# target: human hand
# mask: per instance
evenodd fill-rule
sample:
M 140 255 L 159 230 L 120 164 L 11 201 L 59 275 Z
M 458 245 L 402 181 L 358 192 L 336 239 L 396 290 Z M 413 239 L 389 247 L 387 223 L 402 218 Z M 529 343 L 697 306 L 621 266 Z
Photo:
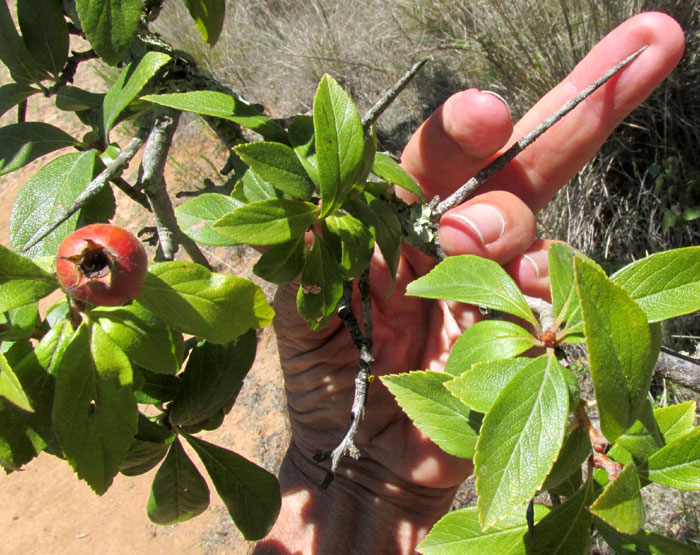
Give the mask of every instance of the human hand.
M 514 127 L 507 108 L 496 96 L 471 89 L 454 95 L 414 133 L 402 156 L 402 165 L 418 180 L 428 199 L 435 195 L 445 198 L 490 161 L 607 70 L 644 45 L 650 46 L 636 59 L 485 184 L 479 194 L 444 215 L 440 223 L 440 241 L 446 255 L 475 254 L 502 263 L 525 294 L 546 299 L 548 293 L 547 250 L 549 242 L 536 239 L 535 213 L 588 162 L 618 123 L 650 94 L 677 64 L 684 49 L 683 31 L 667 15 L 648 13 L 633 17 L 604 38 L 566 79 L 539 101 Z M 336 318 L 320 332 L 311 332 L 296 311 L 296 288 L 281 286 L 275 301 L 275 324 L 289 408 L 292 442 L 280 473 L 284 501 L 280 519 L 266 541 L 259 543 L 258 552 L 350 552 L 354 553 L 411 552 L 433 523 L 448 510 L 456 489 L 472 470 L 471 461 L 447 455 L 417 430 L 378 379 L 370 386 L 364 418 L 355 439 L 361 458 L 344 458 L 328 491 L 316 491 L 327 470 L 312 460 L 314 453 L 332 450 L 344 435 L 352 402 L 358 354 L 343 324 Z M 370 270 L 374 325 L 373 374 L 381 375 L 419 369 L 442 370 L 454 340 L 480 317 L 475 307 L 404 296 L 406 285 L 429 270 L 433 262 L 420 252 L 404 247 L 392 296 L 384 297 L 391 280 L 381 257 L 376 255 Z

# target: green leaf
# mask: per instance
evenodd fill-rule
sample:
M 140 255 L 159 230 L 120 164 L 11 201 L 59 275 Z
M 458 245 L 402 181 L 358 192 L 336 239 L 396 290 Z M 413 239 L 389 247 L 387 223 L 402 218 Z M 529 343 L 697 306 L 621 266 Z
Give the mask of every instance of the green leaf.
M 178 225 L 186 235 L 200 244 L 216 246 L 231 246 L 232 240 L 217 232 L 213 227 L 214 222 L 244 204 L 229 196 L 216 193 L 204 193 L 175 208 Z
M 256 351 L 256 330 L 251 330 L 227 345 L 218 345 L 205 342 L 198 344 L 190 353 L 186 367 L 181 376 L 181 382 L 177 396 L 170 406 L 169 417 L 172 424 L 176 426 L 194 425 L 206 420 L 223 409 L 227 413 L 232 406 L 243 384 L 243 380 L 253 363 Z
M 206 116 L 212 116 L 233 121 L 262 135 L 266 140 L 287 143 L 287 138 L 283 129 L 249 103 L 238 97 L 215 91 L 192 91 L 190 92 L 143 96 L 141 99 L 161 105 Z
M 494 360 L 475 364 L 468 370 L 457 377 L 445 383 L 445 387 L 455 396 L 472 409 L 485 414 L 494 403 L 504 386 L 519 372 L 524 368 L 533 364 L 538 364 L 537 359 L 521 358 Z
M 297 307 L 300 314 L 307 322 L 311 329 L 317 330 L 323 327 L 334 313 L 343 293 L 343 279 L 340 268 L 332 252 L 322 237 L 314 233 L 314 242 L 305 262 L 297 295 Z
M 609 455 L 619 462 L 625 463 L 634 460 L 635 463 L 639 464 L 647 460 L 649 456 L 659 449 L 664 443 L 653 414 L 650 401 L 647 399 L 635 423 L 617 437 L 612 449 L 610 450 Z M 626 458 L 619 452 L 623 448 L 632 458 Z
M 0 86 L 0 116 L 4 114 L 14 107 L 22 102 L 32 95 L 38 93 L 40 91 L 25 84 L 15 83 L 10 83 L 5 85 Z
M 446 452 L 453 455 L 465 458 L 473 457 L 479 432 L 480 418 L 469 410 L 467 406 L 449 392 L 445 387 L 445 382 L 450 380 L 450 376 L 443 373 L 428 371 L 414 371 L 406 373 L 383 376 L 382 381 L 393 395 L 403 410 L 421 431 Z
M 61 110 L 66 111 L 73 111 L 77 112 L 102 108 L 104 101 L 105 93 L 96 93 L 81 89 L 77 87 L 68 85 L 60 88 L 56 94 L 56 107 Z
M 272 184 L 276 189 L 302 200 L 310 200 L 314 191 L 315 186 L 292 148 L 279 142 L 272 142 L 258 141 L 239 145 L 234 149 L 237 154 L 261 179 Z
M 76 7 L 83 28 L 91 45 L 102 59 L 110 65 L 116 65 L 128 51 L 132 39 L 137 31 L 142 10 L 141 0 L 76 0 Z
M 642 308 L 650 322 L 657 322 L 700 310 L 700 247 L 687 247 L 654 254 L 631 264 L 623 268 L 611 276 L 611 280 L 623 287 Z
M 427 202 L 421 188 L 411 175 L 406 171 L 386 153 L 376 153 L 372 167 L 372 172 L 377 176 L 391 184 L 396 185 L 414 194 L 423 203 Z
M 245 243 L 253 245 L 269 245 L 282 243 L 296 238 L 300 235 L 317 220 L 319 213 L 319 208 L 311 203 L 281 199 L 269 199 L 242 206 L 216 221 L 213 226 L 216 231 L 240 243 Z
M 481 530 L 478 513 L 476 507 L 468 507 L 448 513 L 441 518 L 417 547 L 418 551 L 425 555 L 482 555 L 490 553 L 500 555 L 525 555 L 528 530 L 528 526 L 524 513 L 509 516 L 485 531 Z M 534 522 L 538 522 L 548 514 L 549 508 L 542 505 L 534 505 Z
M 291 282 L 298 277 L 304 267 L 306 251 L 306 243 L 304 235 L 300 235 L 296 239 L 273 246 L 262 254 L 256 263 L 253 268 L 254 273 L 266 281 L 278 284 Z
M 225 0 L 183 0 L 202 38 L 212 47 L 216 44 L 222 30 L 225 16 Z
M 38 303 L 34 302 L 8 311 L 4 316 L 0 316 L 0 323 L 5 320 L 4 324 L 0 326 L 0 341 L 8 340 L 13 341 L 20 339 L 29 339 L 33 337 L 35 333 L 43 327 L 38 314 Z
M 476 454 L 474 458 L 480 520 L 483 529 L 487 529 L 533 497 L 546 478 L 561 448 L 569 411 L 569 401 L 568 388 L 559 363 L 553 356 L 544 355 L 536 359 L 537 363 L 524 368 L 506 385 L 484 419 L 476 448 Z
M 170 430 L 152 421 L 141 413 L 138 414 L 138 431 L 125 457 L 120 466 L 120 472 L 127 476 L 135 476 L 147 472 L 156 466 L 165 456 L 169 447 L 175 439 L 175 434 Z
M 589 481 L 564 503 L 555 507 L 535 526 L 532 538 L 533 543 L 527 550 L 528 555 L 572 555 L 576 554 L 585 555 L 589 552 L 591 533 L 591 515 L 586 508 L 593 500 L 593 488 L 592 481 Z
M 374 238 L 370 230 L 361 222 L 349 214 L 331 215 L 323 220 L 323 237 L 335 252 L 345 279 L 352 279 L 359 276 L 369 265 L 374 253 Z
M 133 303 L 129 306 L 115 307 L 100 307 L 91 311 L 90 315 L 93 320 L 133 362 L 155 373 L 175 374 L 179 369 L 182 362 L 183 354 L 182 338 L 180 334 L 173 331 L 151 312 L 145 309 L 139 303 Z
M 536 320 L 524 297 L 513 280 L 498 263 L 475 255 L 461 255 L 446 258 L 431 270 L 428 274 L 409 284 L 407 288 L 407 295 L 418 296 L 426 298 L 452 300 L 481 306 L 505 312 L 524 319 L 535 325 Z
M 276 477 L 267 471 L 233 452 L 189 435 L 185 437 L 204 464 L 233 521 L 248 541 L 261 539 L 266 535 L 276 521 L 281 505 L 280 487 Z
M 116 213 L 116 200 L 112 188 L 105 183 L 90 201 L 79 211 L 78 228 L 95 223 L 106 223 L 113 219 Z M 101 158 L 98 162 L 98 167 L 101 166 Z
M 501 320 L 484 320 L 466 329 L 453 346 L 444 371 L 457 377 L 477 363 L 498 359 L 512 358 L 537 345 L 535 339 L 527 330 L 513 323 Z
M 4 355 L 0 351 L 0 397 L 4 398 L 16 406 L 26 411 L 33 412 L 33 408 L 16 375 Z
M 652 481 L 670 487 L 683 490 L 700 490 L 700 426 L 687 434 L 679 437 L 660 449 L 648 458 L 648 478 Z
M 152 372 L 140 367 L 134 367 L 135 375 L 135 383 L 138 388 L 135 392 L 135 396 L 138 403 L 160 405 L 174 400 L 177 395 L 180 383 L 180 378 L 169 374 L 163 374 Z
M 357 109 L 343 89 L 329 75 L 324 75 L 315 95 L 313 115 L 316 157 L 322 203 L 321 217 L 324 217 L 337 209 L 347 198 L 360 177 L 365 150 L 362 125 Z
M 591 444 L 587 432 L 579 425 L 567 436 L 551 470 L 541 488 L 543 490 L 552 490 L 571 479 L 573 475 L 581 475 L 581 467 L 591 453 Z
M 653 413 L 659 429 L 664 438 L 665 442 L 669 443 L 693 430 L 696 416 L 696 405 L 695 401 L 687 401 L 685 403 L 654 409 Z
M 126 476 L 132 477 L 146 473 L 156 466 L 165 456 L 168 450 L 168 444 L 164 443 L 157 443 L 135 439 L 129 448 L 125 458 L 120 465 L 120 472 Z
M 362 157 L 357 167 L 352 180 L 353 184 L 348 193 L 347 198 L 364 190 L 367 180 L 369 177 L 376 152 L 378 141 L 374 128 L 370 127 L 363 145 Z
M 62 359 L 73 333 L 72 327 L 67 321 L 49 331 L 33 349 L 28 345 L 27 352 L 22 352 L 19 342 L 6 352 L 6 356 L 12 365 L 16 375 L 28 397 L 35 412 L 30 413 L 0 399 L 0 465 L 9 470 L 16 470 L 31 460 L 43 449 L 56 454 L 61 454 L 53 429 L 52 413 L 54 401 L 55 380 L 52 373 Z
M 137 430 L 137 408 L 132 388 L 132 370 L 129 361 L 124 354 L 99 327 L 82 324 L 75 333 L 56 372 L 56 390 L 53 414 L 55 432 L 66 457 L 80 478 L 86 481 L 97 494 L 101 495 L 108 489 L 117 473 Z
M 57 78 L 63 69 L 68 57 L 69 45 L 69 31 L 60 2 L 53 0 L 17 0 L 17 7 L 18 20 L 24 41 L 36 65 L 43 71 Z
M 553 314 L 556 321 L 566 323 L 564 327 L 567 331 L 567 335 L 583 334 L 583 324 L 579 299 L 574 274 L 574 258 L 577 254 L 570 246 L 560 243 L 553 243 L 548 250 L 548 260 L 551 292 L 552 298 Z
M 611 546 L 619 554 L 635 553 L 646 555 L 696 555 L 700 554 L 700 549 L 657 534 L 646 530 L 641 530 L 637 533 L 633 535 L 622 534 L 599 519 L 594 518 L 595 527 L 607 544 Z
M 32 57 L 27 48 L 25 43 L 19 35 L 9 10 L 8 2 L 0 3 L 0 59 L 9 69 L 13 79 L 19 83 L 34 82 L 39 80 L 40 75 Z
M 29 260 L 0 245 L 0 313 L 39 300 L 55 290 L 58 286 L 55 276 L 51 275 Z
M 589 353 L 590 369 L 595 388 L 597 401 L 600 412 L 601 428 L 608 441 L 612 442 L 637 419 L 647 396 L 651 381 L 651 376 L 658 352 L 654 347 L 650 330 L 645 314 L 623 289 L 608 279 L 604 272 L 585 260 L 576 258 L 575 263 L 576 281 L 582 309 L 587 348 Z
M 400 260 L 401 252 L 402 229 L 397 215 L 383 200 L 368 193 L 364 193 L 364 198 L 354 198 L 347 203 L 349 208 L 355 217 L 370 229 L 385 261 L 392 280 L 392 288 Z
M 159 52 L 149 51 L 140 60 L 132 62 L 123 69 L 116 81 L 106 93 L 103 106 L 103 131 L 105 140 L 109 144 L 109 133 L 118 117 L 122 112 L 138 95 L 151 78 L 157 73 L 160 68 L 170 60 L 170 56 Z
M 10 243 L 12 248 L 31 258 L 42 256 L 55 256 L 58 247 L 65 237 L 77 229 L 80 213 L 74 214 L 38 244 L 24 252 L 25 246 L 33 242 L 39 233 L 48 225 L 54 222 L 73 202 L 91 180 L 94 172 L 96 156 L 95 149 L 84 152 L 76 152 L 63 155 L 45 165 L 24 185 L 15 198 L 10 221 Z
M 209 490 L 205 480 L 185 452 L 177 436 L 171 445 L 166 457 L 155 476 L 147 506 L 147 512 L 150 520 L 156 524 L 167 525 L 189 520 L 205 511 L 209 505 Z
M 231 195 L 232 198 L 242 204 L 247 204 L 264 200 L 282 198 L 282 193 L 269 183 L 265 181 L 259 176 L 248 168 L 243 175 L 241 179 L 237 182 Z
M 183 434 L 194 434 L 203 431 L 212 431 L 217 429 L 222 426 L 226 416 L 225 409 L 221 409 L 205 420 L 192 425 L 184 425 L 180 427 L 180 432 Z
M 590 512 L 618 531 L 627 534 L 635 534 L 641 530 L 646 518 L 646 513 L 640 491 L 640 483 L 635 465 L 631 463 L 624 467 L 615 480 L 609 483 L 603 492 L 590 507 Z
M 59 149 L 77 145 L 79 142 L 59 128 L 43 122 L 20 122 L 0 127 L 0 175 L 7 174 L 20 168 L 39 157 Z
M 314 129 L 312 116 L 304 115 L 297 115 L 290 125 L 288 130 L 289 140 L 299 160 L 304 167 L 311 180 L 320 188 L 320 184 L 318 172 L 318 167 L 316 159 L 316 151 Z
M 228 343 L 251 328 L 265 327 L 271 322 L 274 312 L 267 302 L 261 289 L 249 280 L 229 275 L 214 273 L 199 265 L 186 262 L 151 263 L 146 281 L 137 301 L 170 325 L 182 331 L 216 343 Z

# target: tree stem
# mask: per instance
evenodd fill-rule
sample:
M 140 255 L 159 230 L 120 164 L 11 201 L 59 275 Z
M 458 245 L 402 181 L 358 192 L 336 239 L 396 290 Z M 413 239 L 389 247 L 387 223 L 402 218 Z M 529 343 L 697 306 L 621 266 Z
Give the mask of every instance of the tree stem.
M 319 488 L 325 489 L 329 486 L 333 479 L 339 463 L 343 456 L 347 454 L 355 458 L 360 455 L 354 443 L 354 438 L 363 415 L 371 376 L 371 366 L 373 362 L 371 331 L 372 327 L 371 308 L 371 301 L 369 297 L 369 270 L 366 270 L 358 281 L 362 284 L 360 288 L 362 297 L 364 334 L 355 315 L 352 310 L 353 281 L 344 282 L 343 296 L 338 306 L 337 313 L 341 320 L 345 325 L 358 351 L 358 366 L 355 381 L 355 391 L 350 414 L 350 420 L 343 438 L 337 447 L 330 453 L 319 453 L 314 457 L 317 462 L 331 458 L 331 467 Z
M 183 246 L 194 261 L 211 269 L 209 262 L 193 241 L 189 240 L 179 228 L 172 203 L 168 194 L 164 172 L 166 161 L 179 120 L 180 112 L 167 109 L 161 111 L 156 117 L 152 129 L 145 146 L 137 189 L 143 189 L 152 210 L 155 220 L 163 259 L 172 261 L 179 245 Z

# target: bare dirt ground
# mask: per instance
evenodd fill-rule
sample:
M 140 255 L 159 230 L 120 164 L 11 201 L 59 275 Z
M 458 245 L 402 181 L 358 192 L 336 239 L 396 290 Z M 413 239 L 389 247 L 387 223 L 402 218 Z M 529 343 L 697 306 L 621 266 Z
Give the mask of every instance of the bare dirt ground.
M 66 462 L 43 453 L 23 470 L 6 475 L 0 472 L 0 554 L 54 553 L 59 554 L 101 553 L 106 554 L 198 554 L 247 553 L 252 546 L 241 537 L 210 482 L 211 500 L 209 509 L 193 520 L 173 526 L 159 526 L 150 522 L 145 511 L 155 469 L 135 479 L 118 475 L 112 487 L 100 498 L 85 483 L 79 480 Z M 269 328 L 260 333 L 256 361 L 247 378 L 235 406 L 219 430 L 200 434 L 202 438 L 237 452 L 272 472 L 276 471 L 288 441 L 281 375 L 273 330 Z M 172 163 L 166 176 L 169 184 L 177 188 L 196 188 L 211 165 L 220 164 L 223 153 L 215 151 L 196 123 L 183 121 L 183 132 L 175 143 Z M 44 160 L 0 178 L 0 244 L 9 245 L 9 226 L 12 203 L 17 192 L 43 164 Z M 235 249 L 215 249 L 208 252 L 218 271 L 234 272 L 250 279 L 255 256 L 252 252 Z M 72 114 L 58 112 L 44 99 L 31 99 L 26 120 L 48 122 L 81 136 L 80 125 Z M 123 195 L 117 194 L 118 210 L 114 222 L 135 231 L 151 224 L 148 213 Z M 1 118 L 0 125 L 10 123 L 15 116 L 14 112 Z M 131 169 L 125 176 L 130 182 L 134 182 L 135 170 Z M 191 459 L 202 469 L 196 456 L 190 451 Z M 274 291 L 266 289 L 269 298 Z

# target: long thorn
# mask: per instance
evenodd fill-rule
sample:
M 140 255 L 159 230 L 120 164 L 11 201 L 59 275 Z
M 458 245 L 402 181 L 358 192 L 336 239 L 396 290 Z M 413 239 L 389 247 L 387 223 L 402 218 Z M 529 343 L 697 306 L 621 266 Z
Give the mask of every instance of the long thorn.
M 378 118 L 391 104 L 399 94 L 415 76 L 430 58 L 426 57 L 413 65 L 395 84 L 392 88 L 385 92 L 366 114 L 362 121 L 363 130 L 367 131 L 369 128 Z
M 66 210 L 55 220 L 50 224 L 39 230 L 38 236 L 23 248 L 21 252 L 26 252 L 42 241 L 75 213 L 82 208 L 96 196 L 109 181 L 121 173 L 138 151 L 144 143 L 145 139 L 151 129 L 147 127 L 140 130 L 138 134 L 132 138 L 127 146 L 98 176 L 93 179 Z
M 463 203 L 468 198 L 486 181 L 496 173 L 502 169 L 519 154 L 549 129 L 616 74 L 640 55 L 647 47 L 646 45 L 613 67 L 596 81 L 587 87 L 565 104 L 554 114 L 543 121 L 534 129 L 524 136 L 497 158 L 479 172 L 445 200 L 438 203 L 432 212 L 432 221 L 437 222 L 445 212 Z

